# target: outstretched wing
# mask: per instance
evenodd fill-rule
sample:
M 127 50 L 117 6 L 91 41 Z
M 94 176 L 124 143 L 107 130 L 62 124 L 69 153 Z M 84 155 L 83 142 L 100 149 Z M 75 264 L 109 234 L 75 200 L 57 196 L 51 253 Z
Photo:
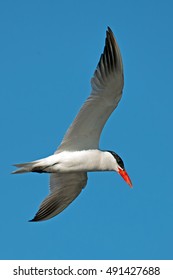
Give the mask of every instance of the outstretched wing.
M 83 172 L 78 172 L 74 173 L 52 173 L 50 176 L 50 193 L 41 204 L 39 209 L 35 216 L 31 221 L 41 221 L 49 219 L 58 214 L 62 211 L 79 195 L 81 191 L 85 186 L 87 182 L 87 173 Z
M 124 81 L 123 74 L 123 66 L 120 51 L 112 31 L 109 27 L 106 33 L 105 45 L 103 54 L 101 56 L 93 77 L 91 81 L 92 89 L 91 95 L 88 98 L 80 110 L 78 114 L 66 133 L 62 142 L 58 149 L 55 153 L 58 153 L 64 150 L 73 151 L 73 150 L 94 149 L 98 149 L 99 143 L 100 135 L 105 124 L 110 115 L 114 110 L 117 106 L 121 98 Z

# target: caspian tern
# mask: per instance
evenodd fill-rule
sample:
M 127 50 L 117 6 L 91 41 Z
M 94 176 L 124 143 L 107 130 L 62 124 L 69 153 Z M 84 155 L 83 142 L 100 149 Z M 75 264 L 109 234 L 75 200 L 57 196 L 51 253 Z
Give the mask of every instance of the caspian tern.
M 50 193 L 42 202 L 38 211 L 35 216 L 31 221 L 41 221 L 49 219 L 58 214 L 66 208 L 80 193 L 87 183 L 87 172 L 94 171 L 115 171 L 120 174 L 129 186 L 132 187 L 132 183 L 125 169 L 122 159 L 114 151 L 104 151 L 99 149 L 99 138 L 106 121 L 117 106 L 122 96 L 122 92 L 124 83 L 123 67 L 122 60 L 119 48 L 113 33 L 108 26 L 106 33 L 105 47 L 91 81 L 92 90 L 90 95 L 80 110 L 75 119 L 67 131 L 60 145 L 53 155 L 31 162 L 14 165 L 18 168 L 13 174 L 30 172 L 47 173 L 51 173 L 50 178 Z

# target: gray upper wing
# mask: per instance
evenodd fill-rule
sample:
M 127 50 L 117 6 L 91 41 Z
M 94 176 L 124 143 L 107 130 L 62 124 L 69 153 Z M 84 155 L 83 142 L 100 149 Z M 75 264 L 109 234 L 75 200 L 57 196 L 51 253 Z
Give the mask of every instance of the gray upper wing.
M 50 193 L 41 204 L 38 211 L 35 216 L 31 221 L 41 221 L 49 219 L 63 211 L 80 193 L 82 189 L 83 188 L 84 188 L 87 182 L 87 173 L 83 172 L 76 172 L 71 173 L 52 173 L 50 176 Z
M 92 89 L 91 95 L 88 98 L 80 110 L 78 114 L 66 133 L 63 140 L 55 153 L 58 153 L 64 150 L 72 151 L 75 150 L 91 149 L 95 149 L 99 147 L 99 143 L 100 135 L 105 124 L 110 115 L 114 110 L 117 106 L 121 98 L 124 81 L 123 74 L 123 66 L 120 51 L 112 31 L 109 27 L 106 33 L 105 47 L 103 53 L 101 56 L 93 77 L 91 81 Z

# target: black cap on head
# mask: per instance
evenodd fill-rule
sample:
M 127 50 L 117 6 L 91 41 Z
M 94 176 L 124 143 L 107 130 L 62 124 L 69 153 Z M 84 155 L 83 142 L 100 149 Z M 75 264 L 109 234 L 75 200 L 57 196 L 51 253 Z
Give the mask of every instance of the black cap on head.
M 118 156 L 115 152 L 111 151 L 106 151 L 108 152 L 112 154 L 112 155 L 116 160 L 119 166 L 124 170 L 125 169 L 123 161 L 120 157 L 121 156 Z

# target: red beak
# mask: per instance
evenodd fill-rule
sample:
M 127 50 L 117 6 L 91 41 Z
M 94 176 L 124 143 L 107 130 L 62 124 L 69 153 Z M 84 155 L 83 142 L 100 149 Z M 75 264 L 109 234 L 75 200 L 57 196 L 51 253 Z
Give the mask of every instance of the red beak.
M 126 171 L 119 168 L 118 171 L 119 173 L 129 186 L 132 188 L 132 183 L 129 176 L 128 175 Z

